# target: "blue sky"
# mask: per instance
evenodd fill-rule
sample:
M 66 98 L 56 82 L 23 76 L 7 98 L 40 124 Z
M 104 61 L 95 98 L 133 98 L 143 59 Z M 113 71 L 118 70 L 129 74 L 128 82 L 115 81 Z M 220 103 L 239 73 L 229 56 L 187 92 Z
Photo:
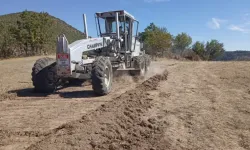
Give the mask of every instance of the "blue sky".
M 87 15 L 89 34 L 94 37 L 96 33 L 94 17 L 95 12 L 107 11 L 111 10 L 124 9 L 135 16 L 140 22 L 139 30 L 143 31 L 146 26 L 151 22 L 153 22 L 157 25 L 164 27 L 166 27 L 171 34 L 175 35 L 181 32 L 185 32 L 192 36 L 194 41 L 198 40 L 201 41 L 206 41 L 212 39 L 216 39 L 225 44 L 225 48 L 229 51 L 234 50 L 250 50 L 250 0 L 59 0 L 1 0 L 0 11 L 0 15 L 10 13 L 23 11 L 25 9 L 39 12 L 44 11 L 65 21 L 79 30 L 83 31 L 82 13 L 86 13 Z

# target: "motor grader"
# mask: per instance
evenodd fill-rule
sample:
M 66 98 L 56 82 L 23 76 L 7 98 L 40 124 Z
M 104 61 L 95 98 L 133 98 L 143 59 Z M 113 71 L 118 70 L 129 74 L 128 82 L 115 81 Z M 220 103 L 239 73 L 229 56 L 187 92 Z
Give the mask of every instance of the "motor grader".
M 127 71 L 133 75 L 144 76 L 149 70 L 150 62 L 150 58 L 143 49 L 143 44 L 139 42 L 138 33 L 138 28 L 139 22 L 129 13 L 123 10 L 119 10 L 117 11 L 101 12 L 95 13 L 95 18 L 98 37 L 96 38 L 89 38 L 87 28 L 86 15 L 83 13 L 84 28 L 86 39 L 78 40 L 70 44 L 64 34 L 59 35 L 57 39 L 56 59 L 48 58 L 49 57 L 38 59 L 35 63 L 32 69 L 32 79 L 35 91 L 37 92 L 48 93 L 55 91 L 62 83 L 79 80 L 79 82 L 90 79 L 92 84 L 93 91 L 98 95 L 105 95 L 111 92 L 114 72 L 121 71 Z

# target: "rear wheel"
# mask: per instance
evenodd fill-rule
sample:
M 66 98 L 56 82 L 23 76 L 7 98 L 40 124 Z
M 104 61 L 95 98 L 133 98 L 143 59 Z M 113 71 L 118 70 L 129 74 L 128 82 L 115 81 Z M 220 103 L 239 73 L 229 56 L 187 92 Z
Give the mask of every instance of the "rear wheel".
M 41 58 L 36 61 L 32 69 L 32 79 L 35 91 L 35 92 L 48 93 L 54 92 L 56 88 L 56 86 L 58 79 L 56 72 L 56 63 L 54 59 L 50 58 Z
M 91 74 L 92 83 L 92 87 L 94 91 L 97 95 L 106 95 L 111 91 L 112 87 L 112 81 L 113 75 L 111 62 L 110 62 L 109 58 L 100 56 L 101 57 L 97 57 L 95 61 L 93 62 L 93 66 Z

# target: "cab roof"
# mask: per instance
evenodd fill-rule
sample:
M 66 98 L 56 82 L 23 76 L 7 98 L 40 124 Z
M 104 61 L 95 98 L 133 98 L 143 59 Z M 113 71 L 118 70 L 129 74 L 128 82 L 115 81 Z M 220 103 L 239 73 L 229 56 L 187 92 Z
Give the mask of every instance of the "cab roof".
M 127 11 L 123 10 L 118 10 L 114 11 L 102 12 L 97 12 L 96 15 L 101 18 L 111 17 L 115 17 L 116 13 L 117 11 L 119 15 L 124 15 L 124 14 L 130 18 L 134 20 L 136 20 L 135 17 L 128 13 Z

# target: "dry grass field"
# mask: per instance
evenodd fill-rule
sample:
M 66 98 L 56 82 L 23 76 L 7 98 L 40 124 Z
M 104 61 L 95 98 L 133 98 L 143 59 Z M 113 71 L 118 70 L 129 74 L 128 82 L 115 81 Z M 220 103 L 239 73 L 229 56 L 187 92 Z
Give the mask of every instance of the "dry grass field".
M 116 77 L 113 90 L 108 96 L 96 97 L 91 90 L 91 86 L 87 83 L 81 86 L 63 88 L 50 95 L 32 93 L 31 70 L 33 64 L 38 57 L 29 57 L 27 58 L 13 59 L 0 61 L 0 149 L 7 150 L 41 149 L 45 150 L 72 149 L 107 149 L 111 150 L 122 149 L 163 150 L 170 149 L 183 150 L 190 149 L 250 150 L 250 62 L 196 62 L 165 60 L 153 62 L 151 70 L 144 81 L 135 81 L 129 76 Z

